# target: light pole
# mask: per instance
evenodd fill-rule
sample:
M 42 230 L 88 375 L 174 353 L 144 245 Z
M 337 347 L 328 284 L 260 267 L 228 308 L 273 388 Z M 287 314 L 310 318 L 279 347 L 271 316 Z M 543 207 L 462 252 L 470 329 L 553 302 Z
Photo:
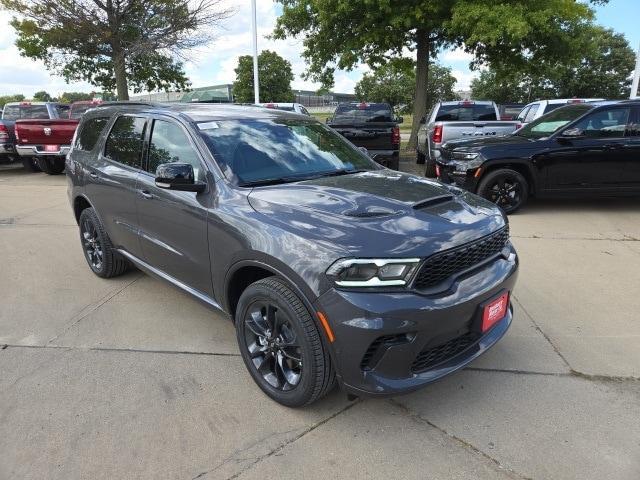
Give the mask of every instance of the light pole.
M 259 86 L 258 63 L 257 38 L 257 21 L 256 4 L 256 0 L 252 0 L 252 15 L 253 55 L 253 59 L 254 101 L 255 105 L 259 103 Z
M 640 46 L 639 46 L 637 54 L 633 81 L 632 84 L 630 96 L 631 99 L 637 98 L 637 94 L 639 85 L 640 77 Z

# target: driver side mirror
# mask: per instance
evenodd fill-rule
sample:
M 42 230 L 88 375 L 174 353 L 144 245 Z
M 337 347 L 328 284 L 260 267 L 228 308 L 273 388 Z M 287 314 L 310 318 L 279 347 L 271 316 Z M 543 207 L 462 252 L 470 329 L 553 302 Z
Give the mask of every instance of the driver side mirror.
M 155 179 L 155 185 L 159 188 L 179 191 L 198 192 L 203 192 L 206 188 L 205 182 L 196 182 L 193 166 L 191 164 L 174 162 L 162 164 L 157 167 Z

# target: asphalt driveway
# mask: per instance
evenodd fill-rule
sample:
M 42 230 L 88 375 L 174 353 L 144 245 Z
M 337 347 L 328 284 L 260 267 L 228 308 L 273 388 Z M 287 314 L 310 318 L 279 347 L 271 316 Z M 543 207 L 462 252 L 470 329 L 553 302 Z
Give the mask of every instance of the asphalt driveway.
M 584 201 L 537 201 L 511 217 L 511 233 L 521 258 L 520 280 L 514 293 L 515 321 L 507 336 L 488 353 L 466 369 L 419 392 L 394 399 L 349 401 L 338 391 L 310 408 L 293 411 L 273 403 L 253 384 L 239 356 L 231 322 L 179 291 L 136 270 L 114 280 L 100 280 L 89 271 L 80 249 L 77 228 L 66 199 L 66 178 L 27 173 L 17 165 L 0 167 L 0 479 L 122 479 L 126 478 L 225 479 L 233 478 L 574 479 L 639 479 L 640 471 L 640 199 Z

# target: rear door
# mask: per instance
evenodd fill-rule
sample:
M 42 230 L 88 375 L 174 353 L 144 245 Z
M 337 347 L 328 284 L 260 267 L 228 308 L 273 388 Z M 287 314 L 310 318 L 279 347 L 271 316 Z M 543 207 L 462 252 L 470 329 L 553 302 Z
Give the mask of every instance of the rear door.
M 145 170 L 140 176 L 138 182 L 138 194 L 136 198 L 140 220 L 140 239 L 145 261 L 177 280 L 211 297 L 213 297 L 208 243 L 207 238 L 207 205 L 210 195 L 207 191 L 201 193 L 177 191 L 159 188 L 155 184 L 155 171 L 160 164 L 174 162 L 192 164 L 197 181 L 206 181 L 206 173 L 205 164 L 200 155 L 188 132 L 180 123 L 168 118 L 155 118 L 151 126 Z
M 147 119 L 144 115 L 119 115 L 110 128 L 103 147 L 95 157 L 95 161 L 87 162 L 87 178 L 86 192 L 89 199 L 96 210 L 114 246 L 123 249 L 138 258 L 142 258 L 139 236 L 138 216 L 136 206 L 137 192 L 136 188 L 137 180 L 142 168 L 142 156 Z

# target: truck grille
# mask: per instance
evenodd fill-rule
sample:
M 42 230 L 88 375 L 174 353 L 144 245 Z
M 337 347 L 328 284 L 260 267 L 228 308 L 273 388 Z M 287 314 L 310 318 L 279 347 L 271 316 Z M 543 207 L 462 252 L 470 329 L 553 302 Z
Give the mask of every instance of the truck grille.
M 452 276 L 468 269 L 486 260 L 499 253 L 507 243 L 509 236 L 509 231 L 507 226 L 500 230 L 475 241 L 432 255 L 425 260 L 417 275 L 413 285 L 417 289 L 427 289 L 437 285 Z
M 415 373 L 420 373 L 451 358 L 465 350 L 473 344 L 478 338 L 478 334 L 470 332 L 455 338 L 443 344 L 421 351 L 416 358 L 411 367 L 411 371 Z

